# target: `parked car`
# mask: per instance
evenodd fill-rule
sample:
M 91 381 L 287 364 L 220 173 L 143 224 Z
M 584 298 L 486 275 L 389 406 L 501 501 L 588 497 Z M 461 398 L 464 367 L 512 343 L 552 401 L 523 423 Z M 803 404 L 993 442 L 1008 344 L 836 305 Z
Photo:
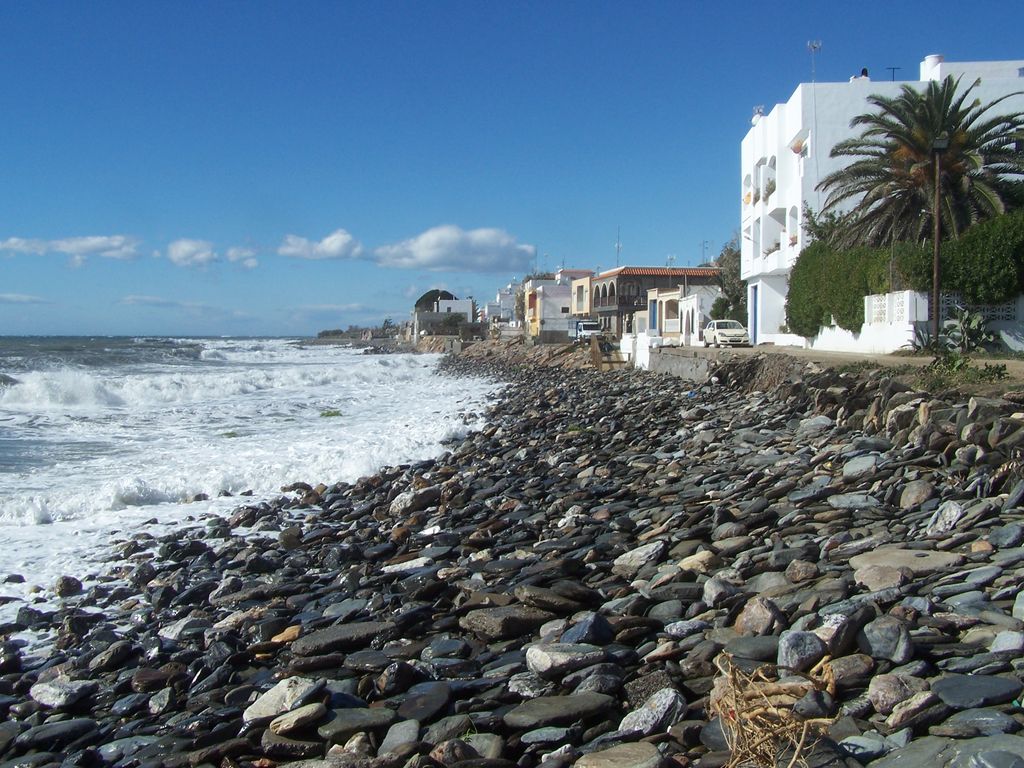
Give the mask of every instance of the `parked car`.
M 587 341 L 593 336 L 600 336 L 604 333 L 599 321 L 589 320 L 576 321 L 575 332 L 575 339 L 578 341 Z
M 750 346 L 750 338 L 748 332 L 742 324 L 734 320 L 713 320 L 705 327 L 703 342 L 705 347 L 712 346 L 716 347 L 725 346 Z

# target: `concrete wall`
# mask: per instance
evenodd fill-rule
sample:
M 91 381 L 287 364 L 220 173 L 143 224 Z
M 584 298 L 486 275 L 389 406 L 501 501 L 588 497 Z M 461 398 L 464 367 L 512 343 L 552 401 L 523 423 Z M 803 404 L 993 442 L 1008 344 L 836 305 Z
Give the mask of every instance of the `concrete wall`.
M 708 358 L 693 356 L 693 352 L 688 352 L 684 349 L 668 347 L 650 349 L 648 369 L 654 372 L 671 374 L 696 383 L 702 383 L 708 380 L 711 362 Z

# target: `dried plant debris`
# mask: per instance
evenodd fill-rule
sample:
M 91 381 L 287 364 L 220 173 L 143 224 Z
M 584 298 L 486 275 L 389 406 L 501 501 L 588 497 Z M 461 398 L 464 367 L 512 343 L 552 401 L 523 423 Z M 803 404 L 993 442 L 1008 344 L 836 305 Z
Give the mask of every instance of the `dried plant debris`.
M 810 695 L 822 692 L 834 697 L 835 685 L 826 656 L 807 674 L 796 673 L 774 665 L 762 665 L 748 673 L 740 669 L 727 654 L 722 654 L 716 662 L 720 672 L 711 691 L 709 704 L 712 714 L 718 717 L 731 752 L 727 768 L 773 767 L 788 764 L 788 768 L 806 765 L 805 756 L 834 721 L 832 717 L 807 717 L 800 713 L 797 704 Z

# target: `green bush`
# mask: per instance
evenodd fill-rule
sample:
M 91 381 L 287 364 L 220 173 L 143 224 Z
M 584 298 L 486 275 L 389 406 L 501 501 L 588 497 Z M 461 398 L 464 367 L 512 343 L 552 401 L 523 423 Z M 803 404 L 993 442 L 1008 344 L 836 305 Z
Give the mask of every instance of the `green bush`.
M 868 295 L 908 289 L 928 293 L 932 289 L 933 251 L 931 244 L 900 243 L 879 248 L 858 247 L 845 250 L 835 249 L 818 239 L 801 252 L 791 272 L 786 308 L 787 323 L 792 331 L 804 336 L 813 336 L 833 318 L 840 327 L 857 333 L 863 323 L 863 298 Z M 967 304 L 993 304 L 1008 301 L 1024 290 L 1024 210 L 982 222 L 968 229 L 959 239 L 943 243 L 940 252 L 941 285 L 944 291 L 958 291 Z
M 811 244 L 800 253 L 790 273 L 788 295 L 786 303 L 786 321 L 791 331 L 802 336 L 813 336 L 817 334 L 820 327 L 827 323 L 829 319 L 823 294 L 821 289 L 826 281 L 825 269 L 825 258 L 832 251 L 824 241 L 818 241 Z
M 1013 299 L 1021 290 L 1024 273 L 1024 211 L 981 222 L 967 230 L 959 239 L 943 244 L 943 273 L 941 277 L 943 288 L 959 291 L 967 304 L 998 304 Z
M 815 336 L 822 325 L 830 324 L 832 317 L 840 327 L 858 333 L 864 321 L 863 298 L 869 294 L 889 291 L 890 249 L 857 248 L 837 251 L 823 241 L 817 241 L 802 251 L 791 272 L 786 308 L 787 323 L 792 331 L 804 336 Z

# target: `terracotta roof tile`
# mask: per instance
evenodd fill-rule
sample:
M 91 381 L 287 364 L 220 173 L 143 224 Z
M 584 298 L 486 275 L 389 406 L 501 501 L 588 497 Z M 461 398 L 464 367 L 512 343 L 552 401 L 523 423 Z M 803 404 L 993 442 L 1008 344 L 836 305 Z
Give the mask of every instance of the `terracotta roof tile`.
M 602 278 L 617 276 L 688 277 L 716 277 L 721 270 L 713 267 L 644 267 L 624 266 L 600 273 L 597 277 Z

